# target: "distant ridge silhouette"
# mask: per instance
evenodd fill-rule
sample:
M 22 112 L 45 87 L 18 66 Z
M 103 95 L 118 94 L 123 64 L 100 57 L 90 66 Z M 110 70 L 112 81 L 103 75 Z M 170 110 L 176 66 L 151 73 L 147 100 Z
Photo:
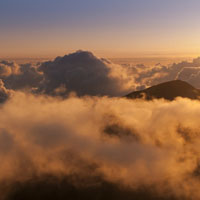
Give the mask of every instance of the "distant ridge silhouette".
M 147 100 L 151 100 L 155 98 L 157 99 L 164 98 L 164 99 L 172 101 L 173 100 L 177 97 L 180 97 L 192 99 L 200 99 L 200 90 L 197 89 L 188 83 L 184 81 L 178 80 L 172 80 L 174 81 L 165 82 L 148 88 L 140 91 L 136 91 L 126 95 L 126 97 L 132 99 L 143 98 Z

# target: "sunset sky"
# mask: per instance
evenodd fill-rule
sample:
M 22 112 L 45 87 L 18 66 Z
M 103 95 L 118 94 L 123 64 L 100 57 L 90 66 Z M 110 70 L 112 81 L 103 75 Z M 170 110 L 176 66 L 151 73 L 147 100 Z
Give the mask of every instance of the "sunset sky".
M 51 57 L 68 53 L 80 49 L 92 51 L 98 56 L 111 57 L 128 57 L 146 55 L 155 55 L 159 56 L 166 55 L 188 56 L 192 55 L 196 56 L 200 55 L 200 28 L 199 24 L 200 14 L 199 10 L 200 4 L 199 0 L 138 0 L 41 0 L 0 0 L 0 57 Z

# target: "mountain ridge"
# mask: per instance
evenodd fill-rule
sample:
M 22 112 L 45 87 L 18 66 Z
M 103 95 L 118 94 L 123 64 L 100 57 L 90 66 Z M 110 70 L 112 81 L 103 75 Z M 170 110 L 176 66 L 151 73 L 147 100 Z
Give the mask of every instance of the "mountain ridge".
M 174 81 L 170 81 L 158 84 L 143 90 L 137 91 L 132 92 L 125 96 L 130 99 L 138 99 L 142 98 L 146 100 L 159 99 L 163 98 L 164 99 L 172 101 L 173 100 L 178 97 L 180 97 L 192 99 L 200 99 L 200 90 L 198 89 L 197 89 L 188 83 L 184 81 L 180 80 L 172 80 Z

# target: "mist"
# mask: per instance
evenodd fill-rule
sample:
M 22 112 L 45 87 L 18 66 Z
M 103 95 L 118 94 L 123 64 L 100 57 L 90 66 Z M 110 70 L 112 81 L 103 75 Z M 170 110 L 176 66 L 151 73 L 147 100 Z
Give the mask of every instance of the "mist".
M 123 98 L 95 97 L 84 97 L 80 98 L 73 95 L 64 100 L 62 99 L 44 96 L 35 96 L 31 94 L 20 92 L 15 92 L 9 100 L 0 107 L 0 153 L 1 161 L 0 171 L 1 175 L 0 179 L 1 183 L 18 184 L 26 185 L 28 181 L 47 176 L 52 176 L 60 180 L 61 177 L 71 177 L 75 176 L 70 183 L 78 188 L 82 187 L 79 179 L 86 181 L 84 187 L 90 187 L 105 182 L 116 185 L 120 188 L 125 188 L 134 192 L 142 188 L 148 188 L 144 191 L 150 191 L 162 198 L 173 196 L 174 198 L 199 199 L 199 146 L 200 138 L 199 132 L 200 102 L 187 99 L 179 98 L 171 102 L 163 100 L 154 100 L 149 102 L 142 100 L 130 100 Z M 12 192 L 9 186 L 6 190 L 2 191 L 2 197 L 7 195 L 5 191 Z
M 0 195 L 2 200 L 33 199 L 98 199 L 176 199 L 199 199 L 200 173 L 199 147 L 200 139 L 200 127 L 199 123 L 200 111 L 200 101 L 179 97 L 172 101 L 152 98 L 151 102 L 143 99 L 128 99 L 123 96 L 128 92 L 147 87 L 153 84 L 175 79 L 192 80 L 195 86 L 199 72 L 199 59 L 195 59 L 191 62 L 183 62 L 166 66 L 157 65 L 153 68 L 143 65 L 124 65 L 114 64 L 106 59 L 96 57 L 90 52 L 79 51 L 62 57 L 58 57 L 52 61 L 35 64 L 27 64 L 19 65 L 13 62 L 0 61 L 0 157 L 1 161 L 0 170 Z

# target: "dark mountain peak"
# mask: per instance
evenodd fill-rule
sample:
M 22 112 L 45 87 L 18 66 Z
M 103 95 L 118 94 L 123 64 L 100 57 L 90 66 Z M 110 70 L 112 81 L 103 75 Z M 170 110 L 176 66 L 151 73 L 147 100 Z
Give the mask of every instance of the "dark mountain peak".
M 136 91 L 129 94 L 126 97 L 134 99 L 139 98 L 144 98 L 147 100 L 151 100 L 155 98 L 163 98 L 169 100 L 173 100 L 177 97 L 180 97 L 194 99 L 200 99 L 200 90 L 199 90 L 195 88 L 191 85 L 186 82 L 179 80 L 172 80 L 174 81 L 165 82 L 151 87 L 140 91 Z

